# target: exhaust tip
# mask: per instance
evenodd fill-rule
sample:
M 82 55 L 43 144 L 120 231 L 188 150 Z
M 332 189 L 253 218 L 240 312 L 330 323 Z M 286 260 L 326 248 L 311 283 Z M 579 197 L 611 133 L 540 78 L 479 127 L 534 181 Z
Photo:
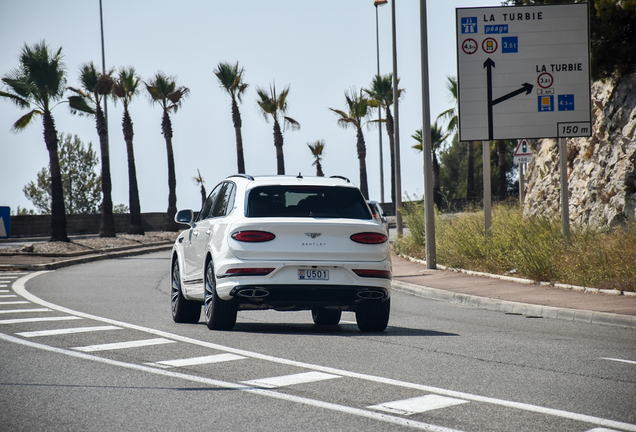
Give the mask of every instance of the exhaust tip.
M 261 299 L 269 296 L 269 291 L 261 288 L 247 288 L 237 291 L 236 295 L 244 298 L 255 299 Z
M 386 297 L 386 295 L 384 291 L 378 290 L 365 290 L 363 291 L 359 291 L 357 294 L 358 297 L 362 299 L 369 300 L 377 300 Z

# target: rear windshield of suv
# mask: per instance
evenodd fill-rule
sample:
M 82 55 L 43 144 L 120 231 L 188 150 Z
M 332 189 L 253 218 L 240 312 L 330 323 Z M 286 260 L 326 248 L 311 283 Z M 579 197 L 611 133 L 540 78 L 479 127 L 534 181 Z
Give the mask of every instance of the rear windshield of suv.
M 252 189 L 248 194 L 246 213 L 246 217 L 303 217 L 326 218 L 373 219 L 364 198 L 358 189 L 349 187 L 309 186 L 276 186 L 263 186 Z

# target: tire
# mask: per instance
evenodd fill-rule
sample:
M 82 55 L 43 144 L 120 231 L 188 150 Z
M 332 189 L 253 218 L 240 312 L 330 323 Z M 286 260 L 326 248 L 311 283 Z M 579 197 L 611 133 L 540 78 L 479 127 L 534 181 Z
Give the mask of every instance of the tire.
M 236 324 L 237 314 L 237 307 L 235 303 L 231 301 L 225 301 L 219 298 L 216 292 L 216 280 L 214 274 L 213 262 L 210 260 L 206 266 L 205 279 L 205 294 L 204 303 L 205 319 L 207 327 L 211 330 L 232 330 Z
M 341 319 L 342 311 L 340 310 L 336 310 L 328 309 L 320 307 L 316 307 L 311 310 L 313 322 L 317 325 L 337 325 Z
M 187 300 L 183 295 L 181 288 L 181 281 L 178 260 L 175 260 L 172 269 L 171 303 L 172 317 L 175 323 L 198 323 L 200 318 L 201 310 L 201 305 L 199 302 Z
M 390 299 L 383 302 L 371 302 L 361 305 L 356 312 L 356 321 L 361 332 L 383 332 L 386 328 L 388 324 L 390 312 Z

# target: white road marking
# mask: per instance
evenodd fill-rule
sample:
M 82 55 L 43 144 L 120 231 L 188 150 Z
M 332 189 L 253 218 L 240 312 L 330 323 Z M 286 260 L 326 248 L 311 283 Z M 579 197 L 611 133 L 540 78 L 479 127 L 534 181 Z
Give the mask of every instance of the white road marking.
M 16 313 L 33 312 L 47 312 L 52 311 L 52 309 L 46 308 L 33 308 L 27 309 L 29 308 L 24 308 L 22 309 L 2 310 L 0 310 L 0 314 Z
M 2 289 L 1 291 L 0 289 L 0 293 L 8 293 L 11 291 Z M 6 285 L 0 285 L 0 287 L 6 287 Z
M 242 381 L 242 383 L 246 385 L 272 389 L 273 388 L 313 382 L 336 378 L 340 378 L 342 376 L 319 372 L 304 372 L 306 373 L 301 373 L 283 376 L 259 379 L 247 381 Z
M 153 339 L 139 340 L 132 341 L 112 343 L 93 345 L 81 347 L 77 347 L 71 348 L 78 351 L 87 352 L 93 352 L 111 350 L 134 348 L 156 345 L 172 343 L 176 343 L 176 341 L 163 338 L 157 338 Z
M 182 359 L 171 360 L 155 362 L 151 363 L 145 363 L 148 365 L 160 365 L 166 367 L 180 367 L 196 365 L 208 364 L 245 359 L 246 357 L 233 354 L 225 353 L 224 354 L 220 354 L 197 357 Z
M 631 364 L 636 364 L 636 361 L 620 359 L 610 358 L 601 358 L 601 359 L 613 361 L 626 363 Z
M 76 316 L 63 316 L 61 317 L 41 317 L 18 319 L 12 319 L 0 320 L 0 324 L 9 324 L 30 323 L 37 322 L 56 321 L 75 320 L 79 320 L 83 318 Z
M 375 409 L 388 412 L 393 414 L 410 415 L 457 405 L 469 402 L 468 401 L 431 394 L 428 395 L 384 403 L 366 407 L 371 409 Z
M 182 342 L 257 359 L 268 361 L 279 364 L 287 365 L 339 375 L 398 387 L 414 389 L 427 393 L 433 393 L 466 400 L 486 403 L 531 412 L 554 416 L 632 432 L 636 432 L 636 425 L 602 418 L 524 403 L 504 400 L 425 385 L 359 373 L 271 356 L 203 341 L 154 329 L 75 311 L 43 300 L 28 292 L 24 286 L 27 281 L 42 274 L 48 273 L 48 271 L 41 271 L 27 274 L 14 283 L 13 290 L 21 296 L 33 302 L 61 312 L 72 314 L 78 317 L 82 317 L 148 333 Z M 18 338 L 17 341 L 28 342 Z
M 612 429 L 602 428 L 595 428 L 588 431 L 586 432 L 619 432 L 617 431 Z
M 32 302 L 26 301 L 9 301 L 5 302 L 0 302 L 0 305 L 7 305 L 24 304 L 29 304 Z
M 110 330 L 122 329 L 121 327 L 111 326 L 96 326 L 94 327 L 81 327 L 61 329 L 46 330 L 16 333 L 16 335 L 28 338 L 33 337 L 46 336 L 59 335 L 80 333 L 87 332 L 99 331 Z
M 1 296 L 0 294 L 0 298 L 14 298 L 18 296 L 14 294 L 2 294 Z
M 0 333 L 0 339 L 33 348 L 109 365 L 116 366 L 166 377 L 180 379 L 225 389 L 243 391 L 262 396 L 339 412 L 406 427 L 432 432 L 463 432 L 457 430 L 415 421 L 389 415 L 337 404 L 286 394 L 264 389 L 260 389 L 234 383 L 221 381 L 208 378 L 155 368 L 148 366 L 123 362 L 83 353 L 49 346 L 18 338 Z

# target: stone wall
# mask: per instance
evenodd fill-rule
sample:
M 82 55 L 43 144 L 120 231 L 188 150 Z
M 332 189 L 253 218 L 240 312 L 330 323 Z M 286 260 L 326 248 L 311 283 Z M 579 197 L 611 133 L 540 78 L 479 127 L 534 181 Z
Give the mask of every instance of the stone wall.
M 587 226 L 597 228 L 619 225 L 636 217 L 636 72 L 623 77 L 620 81 L 597 82 L 592 85 L 592 137 L 567 139 L 567 147 L 570 221 L 573 226 Z M 529 215 L 560 218 L 560 182 L 558 144 L 556 139 L 531 140 L 534 155 L 528 166 L 525 191 L 524 214 Z
M 51 219 L 50 215 L 26 215 L 24 216 L 11 216 L 10 235 L 11 238 L 36 236 L 50 236 L 51 230 Z M 84 214 L 80 215 L 67 215 L 67 233 L 70 235 L 87 234 L 98 234 L 101 222 L 101 214 Z M 142 225 L 145 231 L 164 231 L 166 213 L 142 213 Z M 116 233 L 126 233 L 130 220 L 130 214 L 114 214 Z

